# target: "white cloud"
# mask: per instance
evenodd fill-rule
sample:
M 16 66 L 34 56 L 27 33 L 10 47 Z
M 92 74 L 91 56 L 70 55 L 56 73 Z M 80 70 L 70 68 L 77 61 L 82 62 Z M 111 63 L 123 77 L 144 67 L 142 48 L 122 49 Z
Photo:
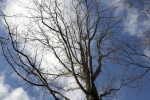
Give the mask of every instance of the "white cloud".
M 139 32 L 143 30 L 141 29 L 142 27 L 140 29 L 139 25 L 140 25 L 138 22 L 138 18 L 139 14 L 135 11 L 136 12 L 132 11 L 130 10 L 132 9 L 128 10 L 127 11 L 127 16 L 124 20 L 124 26 L 125 26 L 124 30 L 128 32 L 132 35 L 137 35 L 142 32 Z
M 11 93 L 7 94 L 9 95 L 5 97 L 1 100 L 30 100 L 28 95 L 27 94 L 23 89 L 24 88 L 18 87 L 20 88 L 13 89 Z
M 8 91 L 10 87 L 8 84 L 4 84 L 4 78 L 5 80 L 4 76 L 0 76 L 0 98 L 1 98 L 7 95 L 5 94 L 8 94 Z
M 46 45 L 43 45 L 41 42 L 37 41 L 36 42 L 37 39 L 42 40 L 46 40 L 41 31 L 39 27 L 40 26 L 45 32 L 45 33 L 49 40 L 49 43 L 53 46 L 61 47 L 59 46 L 63 44 L 59 41 L 59 40 L 57 36 L 59 34 L 49 31 L 49 29 L 41 23 L 41 18 L 40 20 L 32 18 L 30 19 L 26 17 L 40 16 L 40 13 L 35 11 L 35 9 L 38 9 L 38 2 L 42 3 L 43 0 L 7 0 L 6 4 L 6 8 L 3 12 L 7 15 L 13 16 L 11 15 L 16 15 L 16 16 L 11 18 L 11 17 L 6 18 L 8 23 L 9 23 L 11 30 L 15 29 L 16 26 L 17 28 L 17 34 L 19 34 L 18 39 L 17 41 L 21 43 L 20 48 L 20 49 L 24 47 L 24 45 L 25 37 L 30 39 L 26 40 L 28 41 L 25 45 L 24 52 L 26 52 L 29 56 L 33 58 L 34 61 L 36 61 L 36 64 L 40 66 L 40 67 L 44 73 L 46 72 L 51 74 L 55 74 L 62 73 L 66 71 L 62 66 L 55 56 L 51 49 Z M 50 80 L 52 80 L 51 82 L 57 83 L 63 85 L 64 87 L 68 87 L 69 86 L 72 88 L 78 87 L 73 77 L 62 77 L 58 78 L 54 81 L 55 77 L 51 75 L 52 76 L 48 76 L 48 75 L 44 77 L 46 77 Z M 72 18 L 73 20 L 74 16 L 71 16 L 72 12 L 74 12 L 69 9 L 71 2 L 72 4 L 71 0 L 60 0 L 57 2 L 61 3 L 62 7 L 65 7 L 65 10 L 64 8 L 60 8 L 63 9 L 64 15 L 68 23 L 69 19 L 70 15 Z M 79 92 L 74 91 L 68 92 L 64 95 L 66 95 L 71 98 L 74 97 L 74 100 L 76 100 L 75 98 L 81 99 L 81 98 L 85 96 L 81 90 L 76 90 Z M 57 53 L 59 53 L 62 58 L 63 59 L 67 58 L 66 57 L 63 51 L 65 51 L 63 49 L 59 48 L 58 49 L 56 48 Z M 50 6 L 52 10 L 53 9 L 54 9 L 51 4 L 54 3 L 53 0 L 44 0 L 45 3 L 46 1 L 47 6 Z M 45 22 L 52 27 L 56 27 L 54 23 L 53 25 L 53 21 L 52 21 L 45 19 L 46 20 Z M 47 13 L 43 11 L 43 16 L 48 18 L 52 17 Z M 29 9 L 25 7 L 29 7 L 31 9 Z M 82 95 L 80 96 L 74 96 L 76 95 Z M 61 24 L 63 22 L 60 22 L 60 26 Z M 35 33 L 39 33 L 40 34 L 35 34 Z M 73 1 L 75 4 L 75 0 Z M 62 24 L 62 28 L 64 27 Z M 34 41 L 33 41 L 34 39 L 36 40 Z M 28 32 L 28 36 L 27 34 Z
M 5 79 L 4 75 L 1 75 L 0 78 L 0 100 L 31 100 L 25 90 L 21 87 L 19 87 L 15 89 L 13 89 L 10 85 L 5 83 Z
M 150 49 L 148 48 L 147 47 L 144 51 L 144 54 L 148 56 L 149 58 L 150 56 Z
M 146 13 L 144 13 L 147 18 L 147 19 L 141 21 L 139 20 L 138 19 L 141 14 L 142 17 L 143 12 L 141 12 L 136 8 L 132 7 L 128 7 L 128 5 L 123 3 L 123 1 L 121 0 L 110 0 L 112 1 L 107 0 L 105 1 L 104 1 L 106 5 L 110 7 L 112 6 L 116 8 L 115 10 L 115 14 L 116 16 L 120 16 L 122 20 L 122 24 L 124 25 L 124 30 L 126 33 L 140 37 L 143 35 L 141 35 L 148 26 L 150 26 L 150 15 Z

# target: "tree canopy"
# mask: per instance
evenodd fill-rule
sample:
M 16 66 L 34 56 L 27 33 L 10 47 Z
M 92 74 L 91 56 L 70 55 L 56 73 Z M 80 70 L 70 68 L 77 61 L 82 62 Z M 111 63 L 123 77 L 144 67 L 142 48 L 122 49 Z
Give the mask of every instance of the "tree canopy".
M 123 1 L 117 0 L 113 1 L 109 0 L 104 1 L 98 0 L 28 0 L 24 1 L 18 0 L 14 0 L 14 3 L 8 0 L 5 6 L 1 9 L 3 27 L 5 31 L 0 37 L 3 54 L 7 61 L 16 73 L 19 76 L 26 82 L 41 89 L 41 88 L 56 100 L 62 99 L 69 100 L 101 100 L 109 96 L 115 97 L 120 89 L 127 86 L 133 88 L 140 87 L 148 78 L 148 73 L 150 69 L 150 54 L 149 25 L 149 9 L 147 5 L 149 1 L 145 1 L 133 2 L 129 0 Z M 138 7 L 137 7 L 138 4 L 142 4 Z

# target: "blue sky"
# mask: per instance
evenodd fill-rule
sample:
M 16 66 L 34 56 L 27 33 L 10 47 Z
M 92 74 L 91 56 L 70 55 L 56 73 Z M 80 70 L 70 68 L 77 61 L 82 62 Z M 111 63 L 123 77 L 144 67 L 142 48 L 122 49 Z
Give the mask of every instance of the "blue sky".
M 13 74 L 13 71 L 9 65 L 6 61 L 3 56 L 0 56 L 0 91 L 0 100 L 35 100 L 47 100 L 50 98 L 40 98 L 40 96 L 38 94 L 34 93 L 32 94 L 32 92 L 30 89 L 27 88 L 30 87 L 26 84 L 25 86 L 23 81 L 22 81 Z M 143 88 L 144 89 L 132 89 L 127 87 L 123 87 L 120 91 L 121 95 L 120 96 L 119 95 L 117 100 L 149 100 L 150 98 L 150 86 L 149 84 L 145 85 L 144 83 Z M 128 34 L 132 36 L 130 37 L 136 37 L 140 35 L 136 33 L 139 32 L 143 30 L 143 27 L 140 26 L 143 25 L 147 24 L 147 22 L 143 22 L 138 25 L 139 23 L 135 23 L 134 21 L 138 15 L 135 11 L 135 14 L 131 14 L 131 12 L 130 11 L 126 11 L 128 12 L 128 16 L 124 22 L 124 25 L 127 25 L 127 29 L 124 30 L 125 34 Z M 116 12 L 116 14 L 119 14 L 119 12 L 123 11 L 123 8 L 118 8 Z M 2 55 L 2 52 L 0 48 L 0 55 Z M 5 31 L 1 30 L 0 33 L 4 32 Z M 112 97 L 111 99 L 108 100 L 112 100 Z M 36 91 L 33 90 L 33 91 L 34 92 Z M 34 89 L 36 88 L 32 88 Z M 1 89 L 2 88 L 4 89 Z

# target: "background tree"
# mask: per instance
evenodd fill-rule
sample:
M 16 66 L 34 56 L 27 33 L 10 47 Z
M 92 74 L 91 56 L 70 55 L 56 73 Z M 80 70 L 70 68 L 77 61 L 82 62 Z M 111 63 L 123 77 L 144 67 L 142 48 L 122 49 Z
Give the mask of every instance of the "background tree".
M 146 58 L 141 58 L 143 49 L 137 45 L 133 46 L 135 39 L 131 41 L 133 43 L 129 44 L 128 41 L 125 41 L 124 36 L 121 32 L 122 28 L 121 19 L 115 14 L 116 6 L 106 6 L 106 3 L 99 0 L 32 0 L 27 1 L 19 1 L 14 2 L 21 8 L 16 10 L 16 6 L 12 5 L 2 10 L 3 20 L 6 29 L 7 37 L 1 37 L 1 44 L 4 55 L 7 61 L 16 73 L 25 81 L 30 84 L 40 88 L 44 87 L 45 91 L 52 95 L 55 100 L 64 99 L 68 100 L 73 98 L 75 94 L 82 96 L 77 99 L 98 100 L 102 100 L 103 97 L 107 97 L 109 95 L 115 96 L 117 93 L 116 91 L 120 90 L 122 86 L 138 87 L 141 85 L 143 76 L 149 71 L 149 67 L 143 67 L 148 65 L 150 63 L 144 62 Z M 134 62 L 138 62 L 139 61 L 143 63 L 140 65 Z M 12 9 L 15 12 L 11 12 Z M 136 50 L 137 47 L 139 51 Z

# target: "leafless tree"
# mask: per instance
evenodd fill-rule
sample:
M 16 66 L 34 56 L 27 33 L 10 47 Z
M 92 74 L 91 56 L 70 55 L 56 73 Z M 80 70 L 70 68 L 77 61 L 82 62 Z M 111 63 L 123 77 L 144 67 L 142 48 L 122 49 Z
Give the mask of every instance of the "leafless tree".
M 99 0 L 70 0 L 69 7 L 65 5 L 63 0 L 43 0 L 40 2 L 32 0 L 34 7 L 23 6 L 28 10 L 29 14 L 25 16 L 23 15 L 7 15 L 2 12 L 7 32 L 8 37 L 1 37 L 1 44 L 4 55 L 7 61 L 13 69 L 23 80 L 32 85 L 39 87 L 43 87 L 52 95 L 55 100 L 63 99 L 70 100 L 71 98 L 65 93 L 69 93 L 78 90 L 82 91 L 83 97 L 88 100 L 102 100 L 102 98 L 112 95 L 116 95 L 118 90 L 119 90 L 124 86 L 136 87 L 139 86 L 142 78 L 148 72 L 150 67 L 146 67 L 149 63 L 145 63 L 140 65 L 134 61 L 137 61 L 137 57 L 143 55 L 139 52 L 127 42 L 123 40 L 122 36 L 120 36 L 122 27 L 121 26 L 121 19 L 114 15 L 115 7 L 112 6 L 104 7 L 103 3 Z M 27 19 L 28 24 L 15 25 L 10 23 L 11 18 L 18 18 Z M 74 81 L 74 86 L 66 84 L 64 80 L 70 80 L 70 79 Z M 50 62 L 57 62 L 58 64 L 54 65 Z M 54 56 L 54 59 L 48 59 L 52 57 Z M 143 61 L 144 57 L 140 59 Z M 136 86 L 134 82 L 137 82 Z

